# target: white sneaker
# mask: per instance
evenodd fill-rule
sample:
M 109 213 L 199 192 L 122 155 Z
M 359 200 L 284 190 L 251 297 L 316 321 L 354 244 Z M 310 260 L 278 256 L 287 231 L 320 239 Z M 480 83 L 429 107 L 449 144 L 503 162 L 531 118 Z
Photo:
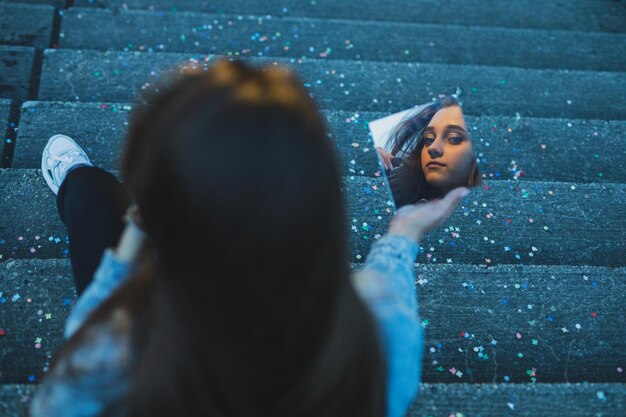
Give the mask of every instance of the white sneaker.
M 58 134 L 51 137 L 43 151 L 42 158 L 42 170 L 43 176 L 49 186 L 56 195 L 60 186 L 71 169 L 80 165 L 93 166 L 86 153 L 78 145 L 74 140 L 65 135 Z

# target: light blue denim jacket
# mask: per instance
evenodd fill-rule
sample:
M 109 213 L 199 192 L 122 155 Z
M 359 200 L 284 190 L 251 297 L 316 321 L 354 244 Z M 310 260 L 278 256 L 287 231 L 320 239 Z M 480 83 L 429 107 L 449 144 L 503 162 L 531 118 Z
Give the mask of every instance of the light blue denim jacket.
M 357 292 L 366 303 L 376 320 L 379 334 L 388 364 L 387 399 L 387 417 L 403 417 L 417 393 L 420 379 L 424 340 L 424 330 L 421 326 L 417 311 L 418 306 L 415 287 L 414 263 L 419 247 L 417 243 L 405 237 L 387 234 L 373 244 L 362 270 L 352 274 L 352 282 Z M 109 331 L 96 330 L 87 337 L 88 343 L 78 349 L 67 362 L 62 362 L 53 368 L 38 388 L 30 405 L 31 417 L 56 416 L 73 417 L 98 415 L 106 408 L 114 405 L 115 415 L 124 416 L 123 409 L 115 407 L 129 388 L 128 368 L 130 357 L 127 339 L 116 329 L 124 328 L 124 316 L 115 314 Z M 132 273 L 133 265 L 119 260 L 112 249 L 106 249 L 92 282 L 78 299 L 67 320 L 64 334 L 67 339 L 78 329 L 92 312 Z

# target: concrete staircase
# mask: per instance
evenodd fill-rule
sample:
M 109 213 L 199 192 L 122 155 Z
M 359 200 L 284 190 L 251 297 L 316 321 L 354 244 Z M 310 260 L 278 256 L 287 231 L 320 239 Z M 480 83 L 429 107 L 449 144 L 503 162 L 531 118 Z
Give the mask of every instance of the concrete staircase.
M 203 1 L 96 0 L 0 1 L 0 130 L 3 134 L 0 179 L 0 416 L 24 416 L 32 394 L 62 340 L 62 326 L 76 298 L 69 264 L 67 235 L 56 211 L 55 199 L 39 172 L 41 150 L 52 134 L 61 132 L 76 138 L 96 164 L 117 173 L 119 154 L 133 97 L 171 66 L 182 61 L 204 67 L 218 56 L 239 56 L 257 64 L 276 62 L 296 69 L 324 112 L 344 170 L 344 190 L 347 196 L 353 268 L 360 269 L 372 242 L 384 233 L 393 212 L 367 128 L 368 121 L 430 100 L 440 94 L 458 93 L 464 105 L 485 184 L 474 190 L 445 224 L 425 237 L 415 266 L 420 310 L 427 336 L 421 392 L 407 415 L 414 416 L 591 416 L 618 416 L 626 414 L 626 133 L 626 1 L 572 0 L 565 2 L 475 0 L 349 1 L 325 0 L 225 0 Z

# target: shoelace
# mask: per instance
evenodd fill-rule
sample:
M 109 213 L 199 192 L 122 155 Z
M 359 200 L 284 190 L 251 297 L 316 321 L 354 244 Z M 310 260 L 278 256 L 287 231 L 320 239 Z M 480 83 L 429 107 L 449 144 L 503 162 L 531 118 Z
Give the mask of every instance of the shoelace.
M 57 181 L 61 179 L 60 174 L 64 172 L 70 163 L 75 162 L 71 155 L 76 155 L 84 159 L 82 154 L 79 150 L 70 150 L 58 156 L 50 156 L 51 159 L 59 161 L 53 164 L 52 171 L 54 177 Z

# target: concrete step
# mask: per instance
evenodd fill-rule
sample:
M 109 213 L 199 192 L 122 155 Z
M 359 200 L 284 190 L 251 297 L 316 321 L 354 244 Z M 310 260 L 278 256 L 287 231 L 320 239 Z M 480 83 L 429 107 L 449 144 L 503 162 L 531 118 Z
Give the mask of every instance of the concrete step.
M 38 48 L 45 48 L 50 47 L 51 37 L 54 15 L 54 8 L 46 5 L 33 5 L 6 3 L 0 3 L 0 44 L 23 46 L 30 46 Z
M 26 100 L 28 96 L 30 80 L 33 67 L 35 49 L 30 47 L 10 46 L 0 45 L 0 74 L 3 74 L 0 78 L 0 98 L 22 100 Z
M 47 259 L 49 260 L 8 261 L 0 263 L 0 327 L 6 334 L 0 338 L 0 358 L 3 365 L 0 370 L 0 382 L 38 382 L 47 370 L 53 354 L 62 343 L 64 324 L 76 299 L 76 292 L 68 259 Z
M 503 265 L 485 268 L 472 265 L 428 265 L 421 263 L 416 266 L 419 312 L 426 334 L 423 368 L 423 382 L 463 382 L 626 382 L 626 372 L 620 371 L 626 364 L 626 341 L 620 331 L 626 324 L 622 309 L 626 299 L 626 268 L 613 268 L 582 266 L 529 266 Z M 53 354 L 61 344 L 64 323 L 76 297 L 69 259 L 32 260 L 9 260 L 0 264 L 0 274 L 3 278 L 0 288 L 0 326 L 6 333 L 0 340 L 1 362 L 11 364 L 0 369 L 0 383 L 39 382 Z M 363 264 L 353 264 L 353 269 L 360 270 Z
M 50 5 L 56 8 L 64 8 L 67 6 L 68 0 L 0 0 L 0 3 L 18 3 L 27 4 L 46 5 Z
M 626 409 L 626 384 L 596 384 L 582 383 L 580 384 L 420 384 L 420 390 L 416 400 L 407 413 L 407 417 L 443 416 L 459 417 L 468 416 L 494 417 L 511 416 L 543 417 L 552 416 L 614 416 L 623 415 Z
M 550 384 L 546 383 L 528 384 L 439 384 L 421 383 L 417 397 L 406 414 L 408 417 L 441 416 L 461 417 L 466 416 L 500 417 L 509 415 L 535 417 L 558 416 L 614 416 L 623 415 L 626 410 L 626 384 L 604 383 Z M 20 384 L 5 384 L 0 386 L 0 411 L 4 417 L 26 417 L 27 404 L 36 389 L 36 385 Z
M 527 181 L 523 182 L 486 180 L 483 187 L 473 189 L 444 225 L 426 235 L 422 242 L 423 251 L 419 256 L 422 262 L 486 265 L 512 264 L 547 265 L 588 265 L 614 267 L 626 266 L 626 242 L 620 237 L 618 225 L 626 224 L 626 184 L 597 184 Z M 66 255 L 65 228 L 57 216 L 55 196 L 48 188 L 39 171 L 34 169 L 0 169 L 0 188 L 4 197 L 0 202 L 0 213 L 4 213 L 4 220 L 0 225 L 0 237 L 4 242 L 0 247 L 0 255 L 5 258 L 58 258 Z M 347 176 L 344 180 L 353 262 L 363 262 L 373 240 L 385 232 L 392 214 L 387 188 L 382 179 L 362 176 Z
M 95 103 L 39 102 L 24 102 L 22 109 L 22 118 L 20 122 L 20 137 L 18 150 L 11 165 L 16 168 L 40 168 L 41 152 L 52 132 L 63 132 L 76 139 L 85 149 L 93 163 L 108 170 L 119 170 L 118 161 L 126 133 L 129 113 L 132 105 L 125 103 Z M 357 175 L 380 176 L 381 172 L 376 153 L 368 135 L 367 124 L 362 125 L 359 120 L 345 122 L 355 113 L 326 111 L 324 114 L 332 128 L 338 151 L 346 175 Z
M 626 121 L 577 120 L 488 116 L 477 117 L 466 115 L 466 121 L 471 131 L 480 169 L 487 179 L 511 179 L 543 181 L 610 182 L 626 182 L 626 153 L 609 151 L 622 147 Z M 95 164 L 109 170 L 118 169 L 118 158 L 126 132 L 131 103 L 92 103 L 31 101 L 22 105 L 19 133 L 12 166 L 16 168 L 39 168 L 42 150 L 51 134 L 62 132 L 79 140 Z M 370 139 L 368 122 L 388 114 L 372 112 L 327 111 L 323 111 L 335 142 L 346 174 L 373 176 L 380 175 L 380 166 Z M 563 149 L 563 138 L 567 138 L 569 147 Z
M 626 268 L 595 268 L 584 266 L 522 266 L 502 265 L 486 268 L 470 265 L 417 265 L 417 282 L 420 318 L 426 329 L 426 342 L 423 365 L 423 381 L 432 382 L 626 382 L 626 376 L 620 370 L 626 362 L 626 342 L 618 329 L 626 325 L 622 312 L 626 296 L 618 295 L 626 285 Z
M 208 14 L 188 12 L 165 12 L 126 10 L 72 8 L 64 12 L 60 37 L 60 46 L 69 49 L 84 49 L 208 53 L 247 56 L 271 56 L 407 62 L 504 66 L 531 68 L 553 68 L 625 72 L 626 33 L 616 34 L 591 32 L 554 31 L 389 22 L 359 21 L 343 19 L 318 19 L 295 17 L 274 17 Z M 128 30 L 129 26 L 139 30 Z
M 516 0 L 503 2 L 498 0 L 416 0 L 409 2 L 402 0 L 393 0 L 382 2 L 374 0 L 363 0 L 357 3 L 328 0 L 226 0 L 197 1 L 167 0 L 156 2 L 149 0 L 74 0 L 74 6 L 110 8 L 208 12 L 213 13 L 240 13 L 281 16 L 309 17 L 406 22 L 437 23 L 468 25 L 497 26 L 517 28 L 539 28 L 594 31 L 625 32 L 626 11 L 622 4 L 614 1 L 572 0 L 565 2 L 543 2 L 539 0 Z
M 2 139 L 2 143 L 5 143 L 5 134 L 7 133 L 7 129 L 9 121 L 10 109 L 11 104 L 11 100 L 5 99 L 0 99 L 0 138 Z
M 0 98 L 0 167 L 10 167 L 13 156 L 14 145 L 16 139 L 17 125 L 16 121 L 11 119 L 12 105 L 11 100 Z M 20 111 L 14 108 L 13 110 L 17 113 Z
M 2 384 L 0 387 L 0 414 L 5 417 L 27 417 L 28 404 L 37 386 L 30 384 Z
M 468 113 L 476 115 L 516 115 L 561 118 L 574 118 L 612 120 L 626 120 L 626 103 L 622 99 L 626 92 L 626 73 L 555 70 L 542 70 L 496 67 L 431 64 L 395 63 L 312 59 L 292 60 L 284 58 L 249 58 L 250 62 L 261 64 L 279 63 L 290 67 L 298 73 L 322 109 L 392 112 L 403 110 L 428 101 L 440 94 L 452 94 L 458 91 Z M 208 66 L 215 56 L 169 53 L 154 53 L 53 49 L 44 51 L 44 60 L 39 96 L 40 100 L 79 101 L 108 101 L 123 102 L 132 100 L 142 89 L 149 88 L 162 73 L 184 62 L 190 65 Z
M 40 170 L 32 169 L 0 169 L 0 190 L 3 197 L 0 201 L 0 213 L 3 213 L 3 220 L 0 224 L 0 260 L 11 258 L 64 258 L 69 253 L 65 227 L 58 216 L 56 205 L 56 198 L 43 179 Z M 386 230 L 392 211 L 386 186 L 382 178 L 356 177 L 344 177 L 344 189 L 347 201 L 347 216 L 354 260 L 359 261 L 368 253 L 371 242 Z

